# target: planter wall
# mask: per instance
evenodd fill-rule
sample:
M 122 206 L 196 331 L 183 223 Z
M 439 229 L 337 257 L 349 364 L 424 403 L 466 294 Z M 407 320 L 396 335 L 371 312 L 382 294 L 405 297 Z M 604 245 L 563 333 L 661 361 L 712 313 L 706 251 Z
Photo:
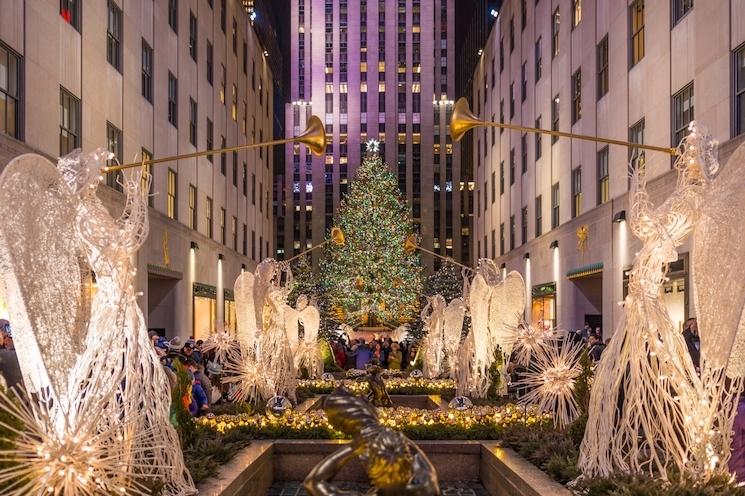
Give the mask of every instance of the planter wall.
M 425 452 L 435 466 L 440 482 L 481 480 L 491 496 L 569 496 L 570 492 L 513 451 L 500 446 L 499 442 L 465 441 L 421 441 L 416 444 Z M 209 496 L 253 496 L 265 495 L 273 481 L 300 481 L 315 465 L 348 441 L 320 440 L 271 440 L 267 441 L 255 441 L 221 469 L 218 477 L 199 485 L 199 494 Z M 358 481 L 367 480 L 363 467 L 354 460 L 339 473 L 337 480 Z

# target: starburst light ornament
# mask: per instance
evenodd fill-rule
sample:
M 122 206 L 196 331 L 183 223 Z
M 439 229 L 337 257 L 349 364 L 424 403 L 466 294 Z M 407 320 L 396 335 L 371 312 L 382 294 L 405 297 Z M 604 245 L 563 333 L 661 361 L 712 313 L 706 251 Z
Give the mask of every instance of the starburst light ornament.
M 538 349 L 546 344 L 555 337 L 553 329 L 530 325 L 523 322 L 515 328 L 516 338 L 515 344 L 516 360 L 518 364 L 524 365 L 528 365 L 532 356 Z
M 366 149 L 368 153 L 378 153 L 379 151 L 380 141 L 379 141 L 375 139 L 371 139 L 366 142 Z
M 575 382 L 581 373 L 581 367 L 579 359 L 583 349 L 582 343 L 568 340 L 553 339 L 535 349 L 534 361 L 522 375 L 516 386 L 531 389 L 528 393 L 521 397 L 519 403 L 527 405 L 536 404 L 541 412 L 548 412 L 553 416 L 554 425 L 560 428 L 564 428 L 578 416 L 578 405 L 574 395 Z
M 230 354 L 238 349 L 239 347 L 238 341 L 227 331 L 218 331 L 218 332 L 211 334 L 204 342 L 202 346 L 202 353 L 207 354 L 214 351 L 215 355 L 215 361 L 219 363 L 224 364 Z

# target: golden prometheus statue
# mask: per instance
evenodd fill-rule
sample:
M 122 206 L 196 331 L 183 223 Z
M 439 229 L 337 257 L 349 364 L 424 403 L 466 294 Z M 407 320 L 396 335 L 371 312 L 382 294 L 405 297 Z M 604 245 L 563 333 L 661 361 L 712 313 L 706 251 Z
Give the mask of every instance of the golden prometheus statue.
M 353 436 L 352 441 L 325 459 L 310 471 L 304 482 L 305 489 L 312 496 L 333 496 L 350 495 L 363 496 L 358 492 L 341 490 L 332 481 L 338 472 L 353 459 L 358 458 L 362 461 L 372 485 L 372 492 L 364 493 L 382 496 L 440 496 L 440 489 L 434 467 L 420 448 L 400 432 L 381 425 L 378 419 L 376 408 L 364 398 L 353 395 L 341 387 L 327 397 L 324 403 L 324 409 L 331 425 L 336 429 L 346 434 Z

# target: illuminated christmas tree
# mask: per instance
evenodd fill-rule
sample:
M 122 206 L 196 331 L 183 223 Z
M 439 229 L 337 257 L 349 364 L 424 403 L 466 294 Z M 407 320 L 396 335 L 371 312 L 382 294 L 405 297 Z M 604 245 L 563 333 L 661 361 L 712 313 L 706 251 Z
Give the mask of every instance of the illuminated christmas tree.
M 409 321 L 417 315 L 419 298 L 422 290 L 421 268 L 418 254 L 406 252 L 404 242 L 414 231 L 408 207 L 398 188 L 396 178 L 390 173 L 377 152 L 375 142 L 368 145 L 368 153 L 359 168 L 346 196 L 342 199 L 335 225 L 341 228 L 346 238 L 345 245 L 327 244 L 325 260 L 322 266 L 322 283 L 329 316 L 345 323 L 374 325 L 385 324 L 390 326 Z

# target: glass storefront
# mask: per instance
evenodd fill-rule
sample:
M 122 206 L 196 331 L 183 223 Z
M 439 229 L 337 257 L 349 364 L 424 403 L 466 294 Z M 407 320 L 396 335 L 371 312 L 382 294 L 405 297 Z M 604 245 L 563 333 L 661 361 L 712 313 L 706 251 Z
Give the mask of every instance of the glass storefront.
M 555 328 L 556 322 L 556 283 L 550 283 L 532 287 L 531 318 L 532 324 L 536 326 L 543 326 L 544 328 L 551 329 Z
M 193 287 L 193 329 L 192 334 L 196 340 L 205 339 L 211 334 L 215 332 L 215 326 L 217 315 L 217 308 L 216 289 L 212 286 L 199 283 L 195 283 Z

